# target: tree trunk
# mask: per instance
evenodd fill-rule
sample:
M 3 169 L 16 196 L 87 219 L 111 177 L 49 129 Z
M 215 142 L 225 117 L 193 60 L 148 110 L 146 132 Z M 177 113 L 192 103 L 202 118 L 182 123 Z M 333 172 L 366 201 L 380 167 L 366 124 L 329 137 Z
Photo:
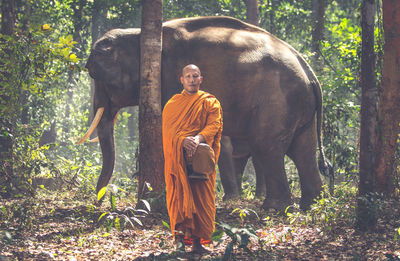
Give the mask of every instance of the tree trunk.
M 362 230 L 373 229 L 376 223 L 376 214 L 374 210 L 374 205 L 372 200 L 374 189 L 374 152 L 375 132 L 377 111 L 376 106 L 376 99 L 377 95 L 375 71 L 374 38 L 374 27 L 375 5 L 375 0 L 364 0 L 362 7 L 362 18 L 361 22 L 362 32 L 361 76 L 362 99 L 361 104 L 360 150 L 359 167 L 360 182 L 359 185 L 359 196 L 357 212 L 357 227 Z
M 140 81 L 139 120 L 139 176 L 138 199 L 147 198 L 147 189 L 146 182 L 151 185 L 153 192 L 160 193 L 164 190 L 165 185 L 163 171 L 162 143 L 161 104 L 161 76 L 162 26 L 162 0 L 144 0 L 142 4 L 142 20 L 140 46 L 141 46 L 140 71 L 141 76 Z
M 314 62 L 317 62 L 319 58 L 320 54 L 320 43 L 323 39 L 323 32 L 325 20 L 325 16 L 326 2 L 325 0 L 314 0 L 312 1 L 313 9 L 314 26 L 312 30 L 312 51 L 314 54 Z
M 22 105 L 22 108 L 20 116 L 21 122 L 23 124 L 29 124 L 30 120 L 29 111 L 29 103 L 28 101 L 30 96 L 30 92 L 26 90 L 21 90 L 20 104 Z M 32 11 L 31 6 L 31 2 L 27 1 L 23 4 L 25 4 L 24 11 L 23 9 L 24 15 L 20 18 L 22 18 L 22 30 L 24 34 L 28 35 L 28 30 L 30 25 L 31 13 Z
M 1 33 L 6 35 L 10 35 L 14 32 L 14 28 L 16 20 L 15 4 L 15 0 L 3 0 L 2 3 L 2 22 Z
M 8 116 L 2 115 L 0 122 L 0 194 L 4 196 L 10 196 L 11 190 L 11 186 L 13 175 L 13 143 L 12 138 L 13 128 L 12 119 Z M 16 20 L 15 1 L 13 0 L 2 0 L 2 22 L 1 33 L 5 35 L 12 35 L 14 31 L 14 28 Z M 8 101 L 7 93 L 0 96 L 1 101 L 2 100 Z M 2 78 L 8 78 L 8 72 L 0 72 L 3 73 Z M 3 50 L 5 53 L 11 50 Z
M 400 121 L 400 29 L 400 2 L 391 0 L 383 0 L 383 25 L 385 38 L 384 51 L 384 63 L 383 67 L 381 87 L 379 95 L 378 118 L 378 126 L 375 146 L 376 150 L 376 162 L 375 166 L 376 176 L 376 186 L 377 192 L 383 193 L 387 196 L 391 196 L 394 191 L 393 178 L 393 169 L 395 158 L 395 153 L 398 142 L 397 142 L 400 129 L 399 125 Z
M 104 24 L 107 18 L 106 15 L 107 9 L 107 5 L 105 0 L 94 0 L 93 4 L 92 23 L 91 30 L 92 46 L 96 42 L 99 37 L 104 33 L 106 27 Z M 91 105 L 89 109 L 89 115 L 88 119 L 87 126 L 90 126 L 93 120 L 94 116 L 94 94 L 95 90 L 94 81 L 91 77 L 90 80 L 90 93 Z M 91 138 L 97 137 L 97 129 L 92 133 Z
M 246 8 L 246 22 L 258 26 L 259 24 L 258 19 L 259 21 L 258 6 L 258 0 L 245 0 Z

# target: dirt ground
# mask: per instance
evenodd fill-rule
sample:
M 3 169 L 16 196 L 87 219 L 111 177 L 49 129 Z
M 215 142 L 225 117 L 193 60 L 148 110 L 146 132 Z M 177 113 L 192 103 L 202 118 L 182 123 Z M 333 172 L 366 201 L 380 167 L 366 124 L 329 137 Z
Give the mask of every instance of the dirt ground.
M 217 201 L 216 228 L 221 229 L 221 224 L 225 223 L 235 234 L 224 233 L 220 240 L 205 246 L 211 252 L 202 256 L 176 251 L 170 231 L 162 222 L 168 222 L 168 216 L 161 212 L 151 212 L 145 217 L 140 217 L 142 227 L 133 221 L 134 226 L 128 225 L 119 230 L 114 227 L 108 232 L 104 222 L 98 222 L 99 217 L 110 209 L 110 205 L 104 202 L 100 207 L 90 204 L 93 199 L 76 197 L 73 192 L 63 193 L 49 192 L 33 199 L 0 200 L 0 261 L 7 260 L 400 260 L 399 229 L 400 205 L 398 201 L 390 203 L 388 215 L 379 217 L 376 231 L 362 233 L 354 229 L 354 217 L 347 217 L 328 224 L 299 222 L 302 218 L 299 213 L 296 223 L 279 213 L 268 213 L 260 209 L 262 200 L 237 200 L 226 202 Z M 231 239 L 238 239 L 237 235 L 251 234 L 252 230 L 256 236 L 251 236 L 247 248 L 239 246 L 240 241 L 234 243 Z M 117 212 L 130 206 L 129 200 L 124 200 L 117 203 Z M 190 252 L 190 245 L 185 249 Z

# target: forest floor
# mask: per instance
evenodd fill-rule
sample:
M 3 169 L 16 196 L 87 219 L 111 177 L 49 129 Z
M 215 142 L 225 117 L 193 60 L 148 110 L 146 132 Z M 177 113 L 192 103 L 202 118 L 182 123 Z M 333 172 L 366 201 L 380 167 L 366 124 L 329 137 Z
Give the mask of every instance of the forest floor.
M 335 223 L 327 220 L 321 223 L 306 222 L 307 216 L 296 212 L 289 218 L 282 214 L 260 211 L 262 200 L 237 200 L 225 202 L 217 201 L 216 223 L 226 223 L 225 228 L 230 231 L 223 234 L 220 242 L 213 242 L 205 247 L 212 252 L 202 256 L 176 251 L 170 231 L 163 223 L 168 221 L 167 214 L 160 212 L 151 212 L 145 217 L 140 218 L 142 225 L 127 226 L 118 230 L 114 227 L 108 231 L 104 222 L 98 222 L 99 217 L 110 209 L 110 202 L 104 202 L 100 207 L 89 204 L 94 199 L 78 197 L 72 191 L 41 193 L 40 197 L 5 200 L 0 198 L 0 261 L 7 260 L 400 260 L 400 240 L 398 232 L 400 212 L 399 201 L 393 201 L 386 206 L 388 215 L 380 216 L 375 230 L 371 232 L 360 232 L 354 229 L 354 215 L 335 219 Z M 130 205 L 126 199 L 121 201 L 117 200 L 117 210 L 127 209 Z M 244 235 L 253 233 L 257 236 L 251 236 L 247 248 L 241 248 L 239 242 L 245 242 Z M 231 242 L 238 235 L 242 235 L 241 241 Z M 354 212 L 354 208 L 349 203 L 347 208 L 353 208 L 348 213 Z M 190 247 L 186 246 L 186 251 L 190 252 Z M 216 229 L 222 228 L 218 224 Z

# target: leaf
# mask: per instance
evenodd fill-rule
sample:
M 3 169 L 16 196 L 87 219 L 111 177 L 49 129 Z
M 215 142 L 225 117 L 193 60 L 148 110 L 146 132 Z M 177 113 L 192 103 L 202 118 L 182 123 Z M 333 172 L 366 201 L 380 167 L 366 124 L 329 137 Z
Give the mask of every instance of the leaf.
M 145 210 L 141 209 L 133 210 L 136 212 L 140 212 L 147 215 L 149 212 Z
M 223 230 L 217 230 L 215 231 L 214 231 L 211 237 L 212 240 L 215 241 L 221 241 L 221 240 L 223 236 L 223 232 L 224 234 Z
M 109 214 L 109 212 L 103 212 L 105 213 L 101 214 L 99 218 L 98 217 L 98 222 L 107 214 Z
M 135 217 L 133 217 L 131 218 L 141 226 L 143 226 L 142 222 L 137 218 Z
M 111 193 L 110 196 L 110 200 L 111 210 L 114 211 L 115 211 L 116 208 L 115 199 L 114 193 Z
M 123 218 L 124 216 L 125 221 L 129 223 L 133 229 L 134 227 L 134 226 L 129 217 L 125 215 L 122 215 Z
M 162 221 L 163 225 L 169 229 L 170 229 L 170 225 L 166 222 L 163 220 Z
M 150 210 L 151 212 L 151 208 L 150 205 L 148 201 L 142 199 L 142 201 L 145 205 L 149 212 Z
M 118 217 L 116 217 L 114 221 L 115 228 L 119 231 L 121 231 L 121 227 L 120 218 Z
M 45 31 L 50 29 L 50 25 L 48 24 L 43 24 L 41 28 L 41 29 Z
M 97 200 L 100 201 L 103 197 L 105 194 L 107 190 L 107 189 L 106 185 L 105 187 L 101 188 L 98 193 L 97 196 Z
M 231 212 L 232 214 L 238 211 L 240 211 L 240 208 L 237 208 L 235 209 Z
M 4 205 L 3 207 L 2 205 L 1 209 L 5 216 L 6 215 L 7 217 L 7 211 Z

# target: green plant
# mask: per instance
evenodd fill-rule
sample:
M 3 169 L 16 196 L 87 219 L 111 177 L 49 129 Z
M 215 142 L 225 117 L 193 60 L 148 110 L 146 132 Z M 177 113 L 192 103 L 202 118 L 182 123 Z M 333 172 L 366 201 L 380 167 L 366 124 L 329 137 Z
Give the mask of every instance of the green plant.
M 242 193 L 243 197 L 250 200 L 255 198 L 255 187 L 254 183 L 253 185 L 249 182 L 245 181 L 247 182 L 243 182 L 242 187 Z
M 290 211 L 295 208 L 288 207 L 285 212 L 290 224 L 296 223 L 306 225 L 310 224 L 321 225 L 324 230 L 327 231 L 331 230 L 332 226 L 341 219 L 349 219 L 354 218 L 354 210 L 350 203 L 350 202 L 354 202 L 355 192 L 354 187 L 349 183 L 343 183 L 336 186 L 336 195 L 331 195 L 327 190 L 326 185 L 319 198 L 315 200 L 315 203 L 305 213 L 297 211 Z
M 231 240 L 226 247 L 224 255 L 222 260 L 230 260 L 232 255 L 234 246 L 236 245 L 240 248 L 246 251 L 249 255 L 253 256 L 253 254 L 248 247 L 251 237 L 258 238 L 256 231 L 252 227 L 248 225 L 240 228 L 232 226 L 226 223 L 222 222 L 219 224 L 217 224 L 221 229 L 214 232 L 212 236 L 212 240 L 221 243 L 222 241 L 222 237 L 224 233 L 228 235 L 231 239 Z
M 133 221 L 142 226 L 143 224 L 139 218 L 144 217 L 151 211 L 150 205 L 146 200 L 142 200 L 143 203 L 147 210 L 133 208 L 133 207 L 129 206 L 122 210 L 118 210 L 116 206 L 116 196 L 118 196 L 118 191 L 126 191 L 113 184 L 109 184 L 108 186 L 102 188 L 99 192 L 97 196 L 98 201 L 102 200 L 106 193 L 109 187 L 110 211 L 102 213 L 98 219 L 98 222 L 102 221 L 104 217 L 105 221 L 107 232 L 109 232 L 113 226 L 119 231 L 123 230 L 126 226 L 128 224 L 134 227 Z
M 237 212 L 238 213 L 242 223 L 241 224 L 243 227 L 245 220 L 245 218 L 251 213 L 253 213 L 257 218 L 258 220 L 259 218 L 258 214 L 253 210 L 251 209 L 245 209 L 237 208 L 232 211 L 232 214 Z

